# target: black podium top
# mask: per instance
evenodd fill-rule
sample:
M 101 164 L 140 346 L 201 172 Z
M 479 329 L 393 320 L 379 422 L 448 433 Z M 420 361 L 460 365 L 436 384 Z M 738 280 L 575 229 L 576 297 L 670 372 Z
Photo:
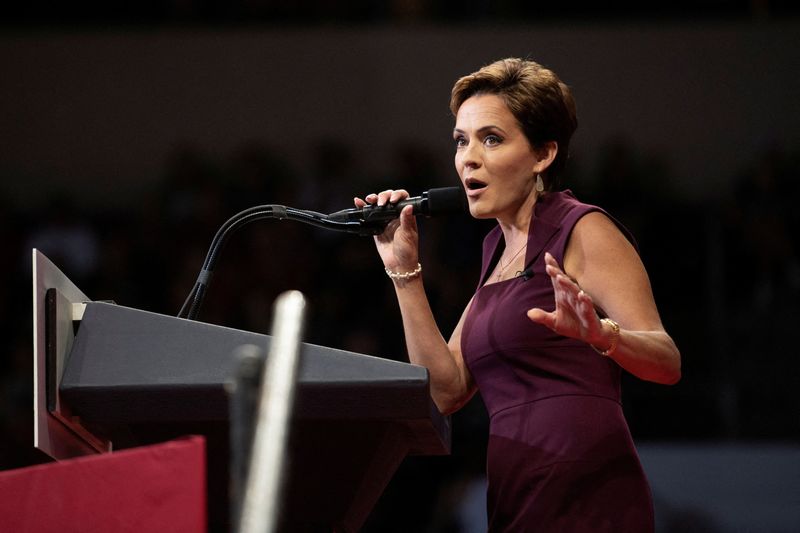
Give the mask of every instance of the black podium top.
M 92 302 L 87 305 L 66 364 L 60 388 L 61 396 L 76 414 L 89 423 L 118 424 L 145 422 L 214 422 L 228 420 L 228 404 L 224 386 L 235 370 L 234 352 L 242 345 L 251 344 L 268 351 L 270 336 L 148 312 L 107 303 Z M 433 454 L 449 453 L 449 420 L 440 414 L 430 398 L 428 372 L 424 367 L 303 343 L 294 418 L 335 421 L 374 420 L 394 421 L 415 426 L 410 453 Z

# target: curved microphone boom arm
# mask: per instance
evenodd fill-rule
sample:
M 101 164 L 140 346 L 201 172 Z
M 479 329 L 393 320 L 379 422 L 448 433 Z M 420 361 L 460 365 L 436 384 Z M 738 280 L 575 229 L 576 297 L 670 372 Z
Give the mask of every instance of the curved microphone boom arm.
M 220 228 L 215 235 L 210 246 L 195 285 L 178 313 L 179 318 L 195 319 L 198 313 L 217 262 L 220 253 L 231 234 L 242 227 L 252 222 L 265 219 L 294 220 L 327 229 L 357 234 L 363 236 L 379 234 L 383 231 L 385 224 L 365 224 L 358 221 L 347 221 L 333 220 L 328 216 L 317 212 L 297 209 L 280 205 L 260 205 L 242 211 L 229 218 Z
M 459 187 L 433 188 L 419 196 L 402 200 L 396 204 L 372 205 L 338 211 L 329 215 L 278 205 L 262 205 L 253 207 L 240 212 L 228 219 L 217 232 L 212 242 L 195 285 L 178 313 L 178 317 L 192 319 L 197 316 L 219 255 L 227 239 L 234 231 L 254 221 L 272 218 L 281 220 L 286 219 L 299 221 L 322 228 L 351 233 L 363 236 L 376 235 L 382 233 L 389 222 L 399 217 L 403 209 L 408 205 L 412 206 L 414 215 L 434 216 L 466 212 L 467 206 L 464 191 Z

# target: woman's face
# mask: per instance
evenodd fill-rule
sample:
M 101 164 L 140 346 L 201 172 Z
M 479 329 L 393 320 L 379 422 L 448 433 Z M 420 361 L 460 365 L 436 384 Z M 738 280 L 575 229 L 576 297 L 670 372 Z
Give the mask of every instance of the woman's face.
M 500 96 L 492 94 L 470 96 L 459 108 L 453 134 L 456 146 L 455 166 L 467 194 L 471 214 L 476 218 L 486 218 L 513 219 L 526 201 L 534 199 L 535 174 L 541 171 L 538 157 L 514 116 Z

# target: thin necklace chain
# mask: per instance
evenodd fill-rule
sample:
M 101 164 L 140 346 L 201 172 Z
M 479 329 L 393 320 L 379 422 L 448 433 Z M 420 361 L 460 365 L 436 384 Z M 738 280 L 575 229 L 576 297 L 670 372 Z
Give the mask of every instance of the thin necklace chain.
M 526 241 L 520 249 L 508 260 L 504 266 L 500 260 L 498 261 L 500 265 L 500 269 L 498 272 L 496 280 L 500 280 L 504 272 L 511 264 L 527 245 Z

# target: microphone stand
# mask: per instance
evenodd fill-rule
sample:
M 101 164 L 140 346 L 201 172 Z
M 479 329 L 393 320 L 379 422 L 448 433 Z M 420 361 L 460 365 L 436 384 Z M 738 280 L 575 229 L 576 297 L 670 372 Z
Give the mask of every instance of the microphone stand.
M 181 308 L 177 316 L 183 318 L 194 320 L 198 313 L 221 251 L 231 234 L 242 227 L 252 222 L 265 219 L 294 220 L 323 228 L 366 236 L 380 234 L 385 227 L 385 223 L 370 224 L 355 220 L 332 220 L 328 215 L 279 205 L 260 205 L 242 211 L 229 218 L 220 228 L 215 235 L 209 248 L 201 270 L 194 286 Z

